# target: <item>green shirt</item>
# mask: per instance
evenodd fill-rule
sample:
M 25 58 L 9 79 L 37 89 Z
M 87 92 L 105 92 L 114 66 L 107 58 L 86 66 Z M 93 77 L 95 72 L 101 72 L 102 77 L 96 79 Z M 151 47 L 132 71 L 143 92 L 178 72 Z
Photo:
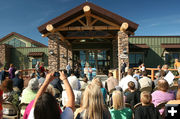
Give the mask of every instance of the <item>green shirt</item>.
M 27 88 L 25 88 L 22 93 L 21 103 L 29 103 L 36 97 L 37 91 L 34 91 Z
M 132 119 L 132 110 L 129 108 L 125 108 L 121 110 L 110 109 L 111 118 L 114 119 Z

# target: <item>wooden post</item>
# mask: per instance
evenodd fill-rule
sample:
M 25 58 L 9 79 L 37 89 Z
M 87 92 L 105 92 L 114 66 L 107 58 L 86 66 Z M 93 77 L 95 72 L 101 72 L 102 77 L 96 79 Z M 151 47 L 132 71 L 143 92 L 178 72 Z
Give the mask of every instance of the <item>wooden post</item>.
M 120 31 L 125 32 L 127 29 L 129 25 L 127 25 L 129 24 L 125 22 L 121 25 L 120 30 Z
M 49 24 L 46 26 L 46 30 L 50 32 L 53 32 L 54 28 L 52 24 Z
M 91 15 L 90 6 L 87 5 L 83 7 L 83 10 L 85 14 L 86 18 L 86 25 L 89 26 L 90 26 L 91 22 L 91 18 L 90 13 Z
M 154 80 L 154 71 L 156 70 L 152 69 L 151 72 L 151 78 L 153 82 Z

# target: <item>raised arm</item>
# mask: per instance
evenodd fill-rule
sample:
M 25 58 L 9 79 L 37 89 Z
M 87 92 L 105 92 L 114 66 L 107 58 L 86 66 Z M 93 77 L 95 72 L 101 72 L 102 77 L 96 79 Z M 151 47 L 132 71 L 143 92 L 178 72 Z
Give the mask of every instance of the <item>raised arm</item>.
M 75 102 L 74 94 L 70 85 L 68 81 L 66 76 L 65 75 L 63 71 L 61 72 L 60 70 L 59 74 L 60 72 L 60 79 L 63 81 L 65 88 L 67 94 L 68 100 L 66 104 L 66 107 L 70 107 L 73 111 L 74 110 Z
M 38 92 L 35 98 L 34 103 L 32 107 L 35 107 L 36 103 L 38 99 L 45 91 L 48 85 L 54 78 L 53 74 L 55 73 L 49 73 L 48 75 L 47 73 L 46 79 L 41 87 Z

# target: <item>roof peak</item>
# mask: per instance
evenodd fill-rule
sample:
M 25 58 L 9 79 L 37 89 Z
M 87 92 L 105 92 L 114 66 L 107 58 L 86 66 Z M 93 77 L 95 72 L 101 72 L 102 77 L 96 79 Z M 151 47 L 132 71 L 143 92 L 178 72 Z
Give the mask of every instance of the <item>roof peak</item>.
M 92 12 L 92 14 L 102 18 L 106 20 L 116 24 L 120 26 L 121 26 L 123 22 L 127 22 L 129 24 L 129 28 L 128 28 L 131 32 L 135 32 L 138 27 L 138 24 L 135 23 L 121 16 L 106 9 L 93 3 L 89 2 L 85 2 L 79 5 L 74 8 L 70 9 L 69 11 L 65 12 L 62 14 L 49 21 L 38 27 L 39 32 L 43 34 L 45 34 L 49 32 L 46 30 L 46 26 L 49 24 L 53 25 L 54 28 L 56 28 L 66 23 L 68 23 L 66 22 L 72 19 L 77 18 L 79 18 L 77 17 L 84 14 L 83 9 L 83 7 L 87 5 L 91 8 Z
M 37 41 L 33 40 L 32 39 L 20 34 L 16 32 L 12 32 L 2 38 L 0 38 L 0 42 L 1 42 L 6 39 L 12 36 L 13 35 L 14 35 L 26 40 L 31 43 L 35 45 L 38 45 L 38 47 L 47 47 L 47 46 Z

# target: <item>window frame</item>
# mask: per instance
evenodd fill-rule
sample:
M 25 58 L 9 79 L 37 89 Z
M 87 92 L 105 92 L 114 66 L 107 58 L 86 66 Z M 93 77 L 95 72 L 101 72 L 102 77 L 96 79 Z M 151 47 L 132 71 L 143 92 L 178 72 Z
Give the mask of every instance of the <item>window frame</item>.
M 135 58 L 135 63 L 130 63 L 130 54 L 136 54 L 134 55 L 141 54 L 142 54 L 142 63 L 144 63 L 144 58 L 145 60 L 144 56 L 145 58 L 144 53 L 145 52 L 129 52 L 128 56 L 129 58 L 129 65 L 131 66 L 132 64 L 132 67 L 140 65 L 141 64 L 138 64 L 139 61 L 136 62 L 136 55 Z

